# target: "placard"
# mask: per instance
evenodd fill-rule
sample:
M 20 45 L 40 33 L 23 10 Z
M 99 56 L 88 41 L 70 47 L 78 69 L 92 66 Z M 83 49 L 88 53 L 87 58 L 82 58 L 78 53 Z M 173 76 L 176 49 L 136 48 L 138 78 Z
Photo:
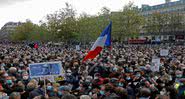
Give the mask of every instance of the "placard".
M 160 56 L 168 56 L 169 50 L 165 49 L 161 49 L 163 50 L 160 50 Z
M 157 59 L 152 59 L 151 70 L 154 72 L 158 72 L 159 71 L 160 63 L 160 58 L 155 58 Z
M 80 45 L 76 45 L 76 49 L 77 51 L 80 50 Z
M 61 65 L 61 62 L 46 62 L 44 63 L 39 63 L 29 64 L 29 74 L 31 78 L 35 77 L 39 77 L 52 76 L 62 75 L 62 69 L 63 69 Z

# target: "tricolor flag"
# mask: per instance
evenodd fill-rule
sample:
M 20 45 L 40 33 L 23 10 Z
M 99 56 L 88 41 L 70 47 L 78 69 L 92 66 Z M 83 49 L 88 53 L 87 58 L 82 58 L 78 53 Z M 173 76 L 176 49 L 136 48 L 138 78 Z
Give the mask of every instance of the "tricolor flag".
M 83 62 L 89 59 L 94 59 L 102 50 L 104 46 L 111 46 L 111 34 L 112 22 L 110 22 L 110 23 L 104 30 L 95 42 L 93 46 L 89 52 L 85 57 L 83 60 Z

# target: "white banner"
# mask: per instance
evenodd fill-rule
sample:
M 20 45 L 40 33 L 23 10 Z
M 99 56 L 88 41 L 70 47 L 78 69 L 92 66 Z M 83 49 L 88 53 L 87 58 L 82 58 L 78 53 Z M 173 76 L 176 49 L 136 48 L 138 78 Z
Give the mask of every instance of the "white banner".
M 76 45 L 76 49 L 77 51 L 80 50 L 80 45 Z
M 152 59 L 151 70 L 154 72 L 158 72 L 159 71 L 160 63 L 160 58 L 156 58 L 158 59 Z
M 169 52 L 170 51 L 166 49 L 162 49 L 161 51 L 160 49 L 160 56 L 168 56 Z

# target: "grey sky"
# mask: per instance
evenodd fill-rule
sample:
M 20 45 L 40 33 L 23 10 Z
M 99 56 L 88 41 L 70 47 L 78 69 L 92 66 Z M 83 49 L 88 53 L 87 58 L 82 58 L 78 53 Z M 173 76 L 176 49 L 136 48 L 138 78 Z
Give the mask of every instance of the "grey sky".
M 0 6 L 5 6 L 17 3 L 27 1 L 29 0 L 0 0 Z
M 38 23 L 40 21 L 38 20 L 43 20 L 46 15 L 55 11 L 61 8 L 65 7 L 65 2 L 69 2 L 77 11 L 77 13 L 80 13 L 85 12 L 92 15 L 98 13 L 102 7 L 106 6 L 107 7 L 111 9 L 111 11 L 117 11 L 119 10 L 130 1 L 134 2 L 136 6 L 141 6 L 141 4 L 146 4 L 153 5 L 157 4 L 164 3 L 165 0 L 0 0 L 0 27 L 1 27 L 7 22 L 11 21 L 16 22 L 20 21 L 23 22 L 27 19 L 31 19 L 34 23 Z M 175 0 L 171 0 L 173 1 Z

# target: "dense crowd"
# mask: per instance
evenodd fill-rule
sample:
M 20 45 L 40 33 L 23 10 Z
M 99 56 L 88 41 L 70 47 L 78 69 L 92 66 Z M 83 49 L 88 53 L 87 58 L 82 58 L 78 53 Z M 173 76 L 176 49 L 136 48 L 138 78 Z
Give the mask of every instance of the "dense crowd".
M 89 50 L 82 47 L 79 51 L 75 50 L 75 47 L 67 46 L 55 46 L 44 44 L 41 45 L 37 48 L 32 48 L 24 44 L 0 44 L 0 99 L 185 99 L 185 46 L 181 46 L 153 45 L 125 45 L 115 44 L 110 48 L 105 48 L 95 59 L 86 61 L 87 62 L 82 63 L 83 58 L 87 54 Z M 46 79 L 45 85 L 43 80 L 38 78 L 30 78 L 28 64 L 35 63 L 48 62 L 52 62 L 55 61 L 61 61 L 63 67 L 65 71 L 65 76 L 63 80 L 59 81 L 52 82 Z M 160 66 L 159 71 L 154 72 L 151 67 L 152 67 L 151 60 L 156 57 L 160 58 Z M 160 49 L 169 49 L 169 56 L 160 56 Z M 46 87 L 46 93 L 44 92 Z

